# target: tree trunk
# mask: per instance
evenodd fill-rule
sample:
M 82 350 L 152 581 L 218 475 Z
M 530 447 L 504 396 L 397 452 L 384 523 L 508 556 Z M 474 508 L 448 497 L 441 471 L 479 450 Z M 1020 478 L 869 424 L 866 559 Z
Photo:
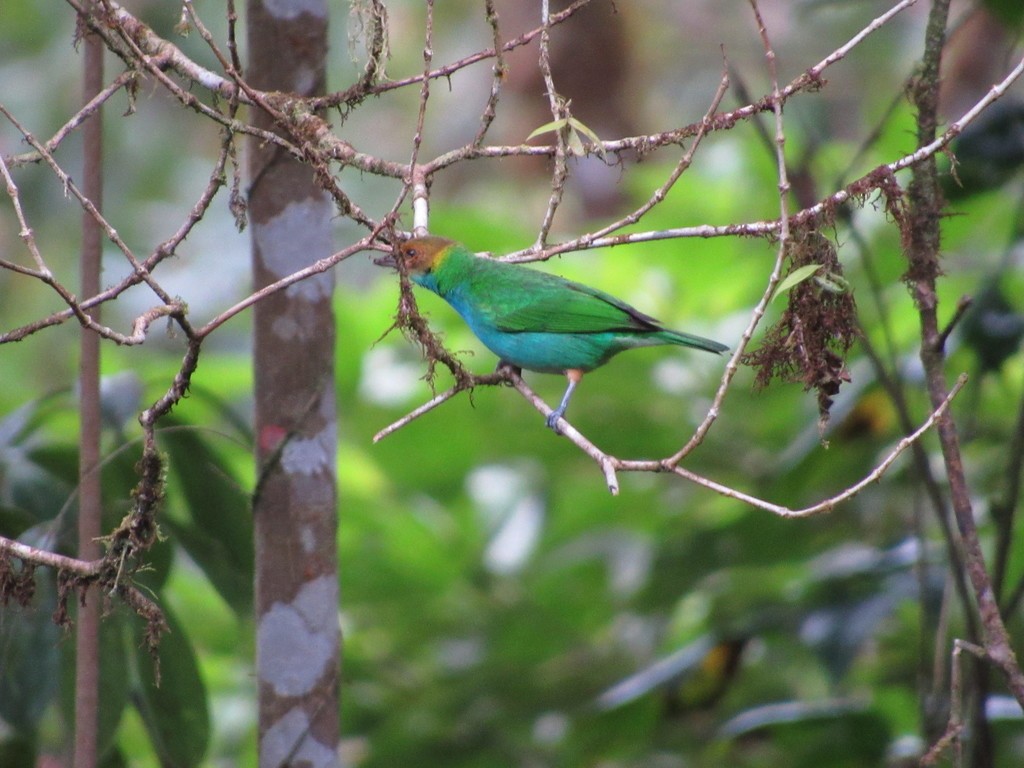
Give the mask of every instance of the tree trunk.
M 98 538 L 102 535 L 101 464 L 100 339 L 92 330 L 81 328 L 80 335 L 79 395 L 80 404 L 78 557 L 84 560 L 95 560 L 102 554 Z M 93 768 L 98 762 L 98 733 L 100 698 L 100 591 L 95 588 L 89 590 L 77 613 L 75 653 L 75 709 L 74 768 Z M 83 126 L 83 192 L 98 210 L 102 210 L 102 112 L 98 111 Z M 100 291 L 103 235 L 100 225 L 88 212 L 83 212 L 80 272 L 80 290 L 83 297 L 93 296 Z M 87 104 L 103 87 L 103 41 L 89 33 L 84 40 L 84 72 L 82 101 Z M 99 319 L 100 309 L 96 307 L 88 312 L 95 319 Z
M 309 278 L 256 304 L 254 352 L 258 480 L 254 497 L 260 766 L 289 765 L 336 766 L 339 728 L 338 699 L 340 633 L 338 624 L 336 446 L 336 415 L 334 375 L 333 273 Z M 330 224 L 334 211 L 331 199 L 315 184 L 311 170 L 268 145 L 252 144 L 250 158 L 251 187 L 252 261 L 255 288 L 263 287 L 333 252 Z M 249 81 L 254 87 L 313 95 L 324 91 L 328 12 L 323 0 L 281 0 L 272 5 L 253 0 L 248 4 Z M 254 108 L 253 123 L 272 130 L 276 128 L 266 114 Z

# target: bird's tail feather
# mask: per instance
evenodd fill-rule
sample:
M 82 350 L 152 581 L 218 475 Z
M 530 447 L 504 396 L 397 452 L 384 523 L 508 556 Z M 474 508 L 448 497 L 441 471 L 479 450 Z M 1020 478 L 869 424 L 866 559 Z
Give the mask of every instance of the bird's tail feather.
M 684 346 L 699 349 L 713 353 L 720 354 L 729 350 L 728 346 L 719 342 L 695 335 L 669 330 L 664 330 L 664 336 L 668 342 Z

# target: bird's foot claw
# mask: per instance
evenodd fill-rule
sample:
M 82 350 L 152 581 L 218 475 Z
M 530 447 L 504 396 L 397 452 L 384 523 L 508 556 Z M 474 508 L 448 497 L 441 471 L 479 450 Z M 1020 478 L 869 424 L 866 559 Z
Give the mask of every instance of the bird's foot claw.
M 562 435 L 563 433 L 557 422 L 562 418 L 562 413 L 556 410 L 549 415 L 546 420 L 546 426 L 554 431 L 556 435 Z

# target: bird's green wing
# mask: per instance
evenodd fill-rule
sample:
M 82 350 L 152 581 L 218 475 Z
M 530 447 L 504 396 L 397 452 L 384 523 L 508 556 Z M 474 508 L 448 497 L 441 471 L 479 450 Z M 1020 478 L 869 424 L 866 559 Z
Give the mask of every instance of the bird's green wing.
M 607 332 L 658 331 L 663 329 L 657 321 L 612 296 L 593 288 L 549 274 L 522 267 L 502 269 L 501 279 L 495 280 L 496 275 L 491 275 L 488 285 L 488 314 L 495 327 L 504 332 L 595 333 Z

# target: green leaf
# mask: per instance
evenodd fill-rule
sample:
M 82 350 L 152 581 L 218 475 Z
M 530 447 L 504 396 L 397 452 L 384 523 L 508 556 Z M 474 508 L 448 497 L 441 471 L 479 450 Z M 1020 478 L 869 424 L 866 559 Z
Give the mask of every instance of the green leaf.
M 581 156 L 587 153 L 581 135 L 594 145 L 599 154 L 603 151 L 602 143 L 598 135 L 590 128 L 576 118 L 570 117 L 559 119 L 545 124 L 537 128 L 527 137 L 527 141 L 543 133 L 555 131 L 556 132 L 568 127 L 567 143 L 572 153 Z
M 116 736 L 129 695 L 129 673 L 131 667 L 129 647 L 132 641 L 128 634 L 130 630 L 125 613 L 112 613 L 101 618 L 99 654 L 100 669 L 99 686 L 101 702 L 97 715 L 98 719 L 97 752 L 101 758 L 114 750 Z M 76 644 L 69 635 L 66 642 L 58 643 L 58 648 L 63 651 L 59 670 L 61 677 L 60 706 L 67 721 L 72 722 L 74 717 L 75 695 Z M 104 599 L 91 591 L 89 599 Z M 53 587 L 48 585 L 47 590 L 52 593 Z
M 576 118 L 570 117 L 568 120 L 570 126 L 577 131 L 587 137 L 588 140 L 598 147 L 601 147 L 602 142 L 598 135 L 590 128 Z
M 130 640 L 128 633 L 129 629 L 126 616 L 122 615 L 108 615 L 101 619 L 100 632 L 100 692 L 102 705 L 99 709 L 98 754 L 102 756 L 107 754 L 114 748 L 116 736 L 123 712 L 128 702 L 129 694 L 129 681 L 128 644 Z
M 58 644 L 60 632 L 50 618 L 54 607 L 52 579 L 40 571 L 37 575 L 39 595 L 33 605 L 23 608 L 13 603 L 0 608 L 0 704 L 0 717 L 18 733 L 25 736 L 33 733 L 44 711 L 58 690 Z
M 37 522 L 34 516 L 19 507 L 9 507 L 0 502 L 0 534 L 9 538 L 16 538 L 35 523 Z
M 787 292 L 800 283 L 808 279 L 823 267 L 821 264 L 808 264 L 792 271 L 780 282 L 773 297 L 773 301 L 785 292 Z
M 0 740 L 0 765 L 11 766 L 37 766 L 37 751 L 34 738 L 18 735 L 12 735 Z
M 579 134 L 575 131 L 570 131 L 568 135 L 568 145 L 573 154 L 580 156 L 584 155 L 586 152 L 585 148 Z
M 169 629 L 162 635 L 158 651 L 160 683 L 158 687 L 156 666 L 145 645 L 143 622 L 138 619 L 134 619 L 135 637 L 134 647 L 140 678 L 136 704 L 162 765 L 167 766 L 193 766 L 201 764 L 207 749 L 210 735 L 210 726 L 206 689 L 200 674 L 195 653 L 183 627 L 165 602 L 161 607 Z
M 1024 26 L 1024 5 L 1020 5 L 1019 0 L 984 0 L 983 5 L 987 7 L 992 14 L 1000 19 L 1009 27 L 1018 29 Z
M 549 132 L 556 132 L 564 128 L 568 123 L 570 119 L 563 118 L 545 124 L 537 128 L 527 136 L 527 141 L 541 134 Z
M 213 450 L 197 429 L 175 429 L 164 432 L 163 444 L 169 455 L 171 472 L 174 478 L 173 488 L 181 492 L 184 497 L 188 520 L 166 516 L 160 524 L 173 535 L 202 569 L 217 590 L 236 612 L 246 613 L 251 605 L 254 565 L 252 520 L 249 499 L 231 473 L 227 463 Z
M 8 450 L 0 449 L 0 494 L 5 504 L 18 510 L 22 519 L 33 524 L 51 520 L 64 506 L 72 492 L 73 484 L 77 482 L 77 450 L 72 447 L 49 442 L 30 449 L 19 447 Z M 17 531 L 7 530 L 5 536 L 20 535 Z

